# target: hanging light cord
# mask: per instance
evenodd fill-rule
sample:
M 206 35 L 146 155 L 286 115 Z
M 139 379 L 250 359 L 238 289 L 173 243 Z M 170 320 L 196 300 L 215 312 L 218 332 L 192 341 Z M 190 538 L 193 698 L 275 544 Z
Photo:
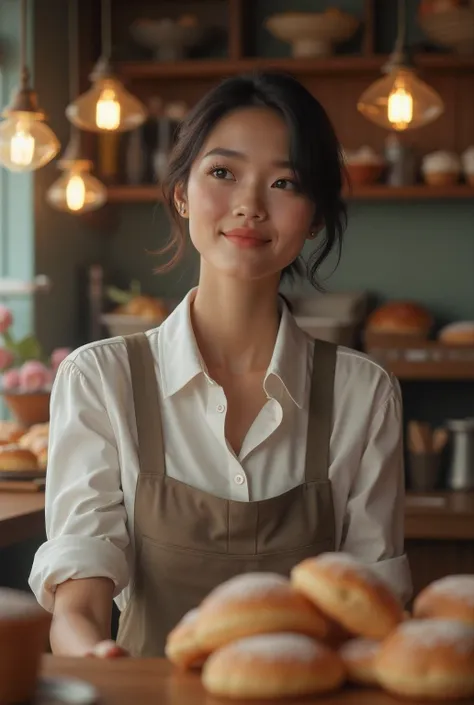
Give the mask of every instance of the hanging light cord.
M 27 0 L 21 0 L 20 13 L 20 74 L 21 88 L 26 89 L 29 83 L 30 75 L 26 60 L 27 30 Z
M 397 36 L 395 46 L 395 52 L 399 53 L 403 52 L 405 48 L 406 34 L 406 0 L 398 0 L 398 5 L 397 12 L 398 16 L 397 21 Z
M 69 84 L 70 102 L 73 102 L 78 97 L 79 91 L 78 41 L 78 4 L 77 0 L 69 0 L 68 32 L 69 44 Z
M 111 59 L 112 48 L 111 29 L 111 0 L 102 0 L 101 9 L 101 40 L 102 46 L 101 53 L 104 58 L 108 60 Z

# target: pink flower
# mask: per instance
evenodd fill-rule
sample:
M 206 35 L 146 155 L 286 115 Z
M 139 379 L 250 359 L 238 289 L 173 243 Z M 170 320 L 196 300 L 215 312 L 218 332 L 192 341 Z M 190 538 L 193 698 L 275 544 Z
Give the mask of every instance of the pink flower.
M 19 373 L 17 369 L 11 369 L 4 373 L 1 380 L 1 386 L 4 391 L 11 391 L 17 389 L 20 385 L 20 378 Z
M 37 361 L 27 361 L 22 366 L 19 373 L 20 379 L 20 384 L 22 391 L 29 392 L 39 391 L 46 387 L 50 384 L 50 372 L 43 364 Z
M 0 334 L 6 332 L 13 322 L 13 317 L 11 311 L 4 305 L 0 304 Z
M 51 364 L 54 372 L 56 372 L 59 366 L 62 362 L 71 352 L 71 348 L 64 347 L 62 348 L 58 348 L 54 350 L 51 355 Z
M 10 351 L 5 348 L 0 348 L 0 371 L 4 370 L 10 367 L 14 360 L 14 356 Z

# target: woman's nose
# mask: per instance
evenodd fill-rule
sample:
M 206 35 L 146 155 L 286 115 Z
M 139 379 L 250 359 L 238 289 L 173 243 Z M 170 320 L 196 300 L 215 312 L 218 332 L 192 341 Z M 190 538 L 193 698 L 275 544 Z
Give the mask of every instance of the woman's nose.
M 245 219 L 262 221 L 266 219 L 267 215 L 267 210 L 264 198 L 262 196 L 256 188 L 251 187 L 240 191 L 236 194 L 235 205 L 233 209 L 233 216 L 238 217 L 244 217 Z

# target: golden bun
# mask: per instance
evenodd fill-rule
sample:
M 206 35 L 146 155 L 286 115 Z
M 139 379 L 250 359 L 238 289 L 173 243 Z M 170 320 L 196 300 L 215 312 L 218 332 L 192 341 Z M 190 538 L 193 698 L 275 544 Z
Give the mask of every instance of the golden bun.
M 0 470 L 5 471 L 20 471 L 29 470 L 33 471 L 38 469 L 38 463 L 36 455 L 27 449 L 22 448 L 16 444 L 0 446 Z
M 360 638 L 355 638 L 345 643 L 338 652 L 346 669 L 348 680 L 354 683 L 362 685 L 377 685 L 377 680 L 375 669 L 375 658 L 380 648 L 382 642 L 370 639 Z
M 400 625 L 381 646 L 375 660 L 375 671 L 378 682 L 386 691 L 399 696 L 420 699 L 434 699 L 439 700 L 474 696 L 474 627 L 450 620 L 411 620 Z
M 195 625 L 197 640 L 203 649 L 210 652 L 234 640 L 249 636 L 274 632 L 292 632 L 304 634 L 323 640 L 330 632 L 330 621 L 304 596 L 292 588 L 290 581 L 279 574 L 267 572 L 255 572 L 236 576 L 221 584 L 210 593 L 201 604 Z
M 474 575 L 450 575 L 433 582 L 421 591 L 414 601 L 413 608 L 414 617 L 418 619 L 432 619 L 437 618 L 458 620 L 474 626 Z
M 0 445 L 14 443 L 18 441 L 25 432 L 25 428 L 18 423 L 14 421 L 0 421 Z
M 236 641 L 214 652 L 208 659 L 203 668 L 202 681 L 206 690 L 214 696 L 244 699 L 256 699 L 294 697 L 333 691 L 340 687 L 345 679 L 344 667 L 338 654 L 312 639 L 300 634 L 281 633 L 255 636 Z
M 375 333 L 390 335 L 394 334 L 421 337 L 427 337 L 433 325 L 433 319 L 429 311 L 424 307 L 412 301 L 392 301 L 379 307 L 370 314 L 366 323 L 366 330 Z
M 201 667 L 205 660 L 208 654 L 199 645 L 196 638 L 195 626 L 198 614 L 198 609 L 194 609 L 186 613 L 180 621 L 169 634 L 165 646 L 165 655 L 171 662 L 180 668 L 187 669 Z
M 294 587 L 309 599 L 326 614 L 354 635 L 375 639 L 385 638 L 404 618 L 402 605 L 387 584 L 375 572 L 346 553 L 324 553 L 317 557 L 304 560 L 292 569 L 291 580 Z
M 441 329 L 438 334 L 438 340 L 444 344 L 459 345 L 474 345 L 474 321 L 459 321 L 448 325 Z

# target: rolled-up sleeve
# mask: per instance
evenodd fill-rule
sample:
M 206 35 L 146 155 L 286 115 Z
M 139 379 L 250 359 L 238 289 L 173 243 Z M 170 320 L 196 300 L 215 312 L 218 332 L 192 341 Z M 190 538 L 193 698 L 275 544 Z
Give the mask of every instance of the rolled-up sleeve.
M 46 610 L 53 611 L 56 586 L 70 579 L 97 577 L 111 578 L 115 585 L 115 595 L 119 594 L 130 580 L 126 554 L 129 538 L 126 526 L 126 513 L 123 503 L 117 447 L 107 411 L 101 396 L 100 385 L 92 384 L 72 359 L 66 359 L 59 369 L 52 392 L 46 492 L 46 526 L 47 540 L 37 552 L 30 575 L 29 584 L 39 602 Z
M 411 576 L 407 558 L 404 552 L 404 518 L 405 490 L 403 452 L 402 402 L 398 382 L 392 378 L 390 394 L 374 415 L 370 423 L 367 440 L 358 470 L 355 476 L 346 510 L 344 540 L 341 550 L 352 554 L 371 566 L 396 592 L 405 605 L 412 593 Z

